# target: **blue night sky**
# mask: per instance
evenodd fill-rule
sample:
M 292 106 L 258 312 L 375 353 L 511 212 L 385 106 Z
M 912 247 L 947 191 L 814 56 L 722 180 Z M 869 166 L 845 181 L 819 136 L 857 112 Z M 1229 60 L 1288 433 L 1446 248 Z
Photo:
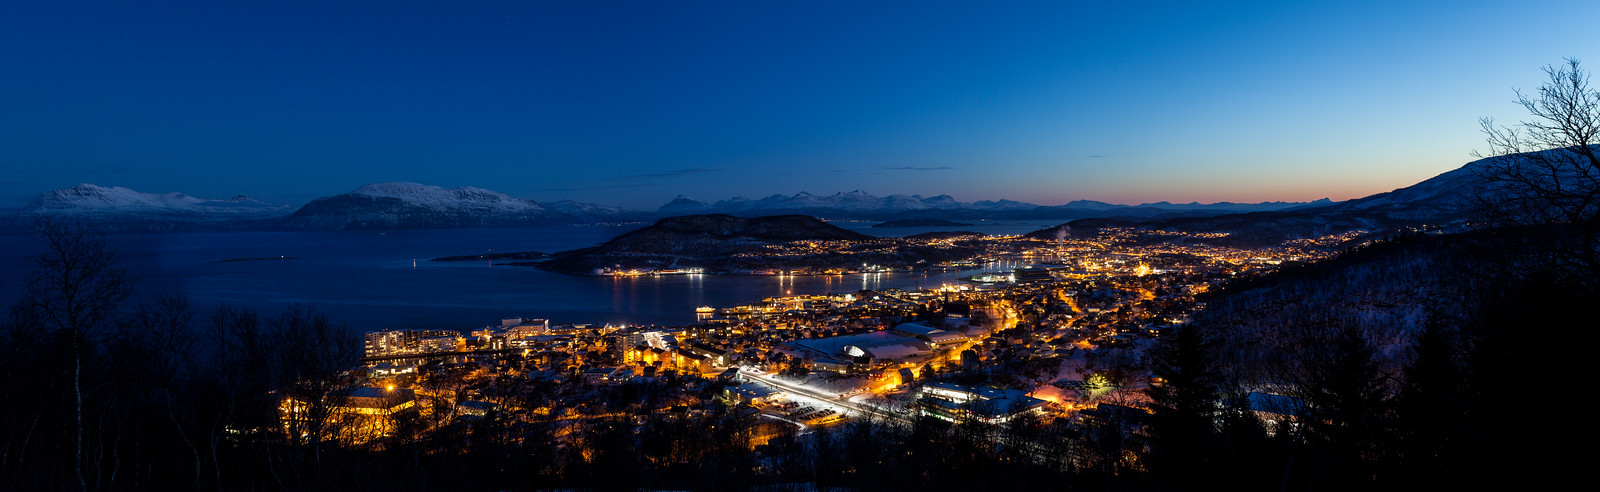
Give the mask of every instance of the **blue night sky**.
M 39 192 L 84 182 L 207 197 L 245 195 L 291 205 L 383 180 L 480 187 L 538 200 L 575 200 L 651 209 L 682 193 L 703 200 L 797 192 L 950 195 L 964 201 L 1005 198 L 1053 205 L 1080 198 L 1124 203 L 1347 199 L 1406 186 L 1461 165 L 1483 145 L 1477 119 L 1521 120 L 1512 89 L 1534 90 L 1544 78 L 1540 68 L 1573 56 L 1600 70 L 1600 2 L 1320 2 L 1043 2 L 1039 4 L 888 2 L 518 2 L 512 6 L 459 6 L 436 2 L 258 2 L 10 2 L 0 8 L 0 205 L 17 206 Z

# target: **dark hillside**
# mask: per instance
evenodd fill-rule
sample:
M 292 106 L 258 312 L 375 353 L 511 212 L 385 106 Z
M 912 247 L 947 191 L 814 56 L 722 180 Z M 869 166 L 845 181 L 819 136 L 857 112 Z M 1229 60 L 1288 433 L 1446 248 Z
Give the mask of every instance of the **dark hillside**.
M 747 218 L 716 214 L 664 218 L 652 225 L 617 237 L 597 247 L 560 253 L 541 266 L 550 270 L 571 273 L 592 273 L 597 269 L 650 269 L 701 268 L 712 271 L 765 268 L 803 268 L 848 265 L 854 262 L 913 263 L 922 258 L 918 254 L 863 257 L 858 260 L 844 260 L 840 253 L 851 247 L 893 241 L 876 238 L 837 227 L 812 217 L 795 215 Z M 934 262 L 952 259 L 941 257 L 928 260 Z M 972 252 L 961 252 L 953 257 L 962 257 Z
M 1431 315 L 1459 319 L 1468 316 L 1476 304 L 1471 298 L 1471 280 L 1462 273 L 1473 271 L 1474 247 L 1464 237 L 1452 235 L 1411 235 L 1376 243 L 1315 264 L 1289 265 L 1267 276 L 1231 283 L 1215 295 L 1203 300 L 1208 306 L 1197 314 L 1194 321 L 1217 335 L 1222 363 L 1242 377 L 1264 377 L 1298 355 L 1297 349 L 1334 334 L 1346 325 L 1358 328 L 1372 343 L 1386 366 L 1393 368 L 1401 362 L 1409 341 L 1425 326 Z

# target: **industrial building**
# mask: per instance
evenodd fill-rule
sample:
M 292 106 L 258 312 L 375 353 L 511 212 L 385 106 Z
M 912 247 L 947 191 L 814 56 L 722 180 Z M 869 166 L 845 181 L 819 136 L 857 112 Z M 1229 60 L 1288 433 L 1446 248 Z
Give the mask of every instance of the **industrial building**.
M 1042 414 L 1048 401 L 1031 397 L 1021 390 L 966 386 L 943 382 L 935 382 L 922 387 L 916 404 L 921 416 L 931 416 L 953 422 L 976 420 L 988 423 L 1002 423 L 1024 413 Z

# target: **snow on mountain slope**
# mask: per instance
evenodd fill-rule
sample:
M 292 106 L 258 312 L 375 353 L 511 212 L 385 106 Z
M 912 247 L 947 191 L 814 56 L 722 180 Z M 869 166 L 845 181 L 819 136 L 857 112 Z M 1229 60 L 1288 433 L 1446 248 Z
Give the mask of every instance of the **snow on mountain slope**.
M 1492 163 L 1499 159 L 1510 159 L 1503 162 L 1522 162 L 1529 166 L 1523 178 L 1544 182 L 1542 186 L 1553 188 L 1592 187 L 1595 179 L 1587 174 L 1585 161 L 1575 148 L 1545 150 L 1516 155 L 1486 158 L 1469 162 L 1461 167 L 1441 174 L 1410 186 L 1337 204 L 1330 209 L 1377 211 L 1400 217 L 1431 219 L 1439 217 L 1452 218 L 1463 216 L 1476 205 L 1481 193 L 1495 193 L 1496 188 L 1509 184 L 1490 180 Z M 1560 164 L 1546 169 L 1544 164 Z
M 1353 240 L 1416 226 L 1442 226 L 1452 230 L 1466 226 L 1480 190 L 1493 185 L 1483 177 L 1485 161 L 1478 160 L 1404 188 L 1337 203 L 1324 199 L 1309 204 L 1263 211 L 1259 210 L 1204 216 L 1159 217 L 1135 222 L 1142 227 L 1190 232 L 1227 233 L 1227 238 L 1219 241 L 1233 244 L 1266 245 L 1288 240 L 1360 232 Z M 1076 229 L 1096 226 L 1097 222 L 1077 221 L 1070 224 Z M 1212 204 L 1238 208 L 1241 204 Z M 1097 224 L 1118 225 L 1114 222 L 1102 221 Z M 1185 206 L 1160 203 L 1148 205 Z
M 542 204 L 545 209 L 555 212 L 578 217 L 603 219 L 604 218 L 623 218 L 641 214 L 625 209 L 589 203 L 578 202 L 571 200 L 562 200 L 553 202 L 546 202 Z
M 1337 208 L 1362 210 L 1401 209 L 1420 209 L 1435 213 L 1441 211 L 1464 210 L 1478 189 L 1486 183 L 1480 176 L 1482 161 L 1474 161 L 1454 170 L 1446 172 L 1416 184 L 1389 192 L 1381 193 L 1339 204 Z
M 151 194 L 120 187 L 107 187 L 84 183 L 73 187 L 54 190 L 43 194 L 10 215 L 0 227 L 26 229 L 42 218 L 60 218 L 80 226 L 108 232 L 160 232 L 233 230 L 261 227 L 289 214 L 291 207 L 270 204 L 239 196 L 224 200 L 198 198 L 180 193 Z
M 545 208 L 535 201 L 511 197 L 506 194 L 474 187 L 445 188 L 415 183 L 401 182 L 365 184 L 349 194 L 372 197 L 399 199 L 412 206 L 442 211 L 467 210 L 483 213 L 536 213 L 545 211 Z
M 1038 205 L 1010 200 L 1003 199 L 994 201 L 988 200 L 977 201 L 970 204 L 973 208 L 981 210 L 1012 211 L 1031 210 L 1039 207 Z
M 503 193 L 474 187 L 445 188 L 422 184 L 398 182 L 363 185 L 350 193 L 316 199 L 297 210 L 282 223 L 283 227 L 301 229 L 467 228 L 573 224 L 623 220 L 638 220 L 642 214 L 612 207 L 566 201 L 541 204 L 532 200 L 512 197 Z
M 288 214 L 288 208 L 251 200 L 241 196 L 226 200 L 202 199 L 179 193 L 154 194 L 141 192 L 121 187 L 104 187 L 86 183 L 69 188 L 58 189 L 44 194 L 19 210 L 20 215 L 121 215 L 138 214 L 256 216 L 265 217 Z

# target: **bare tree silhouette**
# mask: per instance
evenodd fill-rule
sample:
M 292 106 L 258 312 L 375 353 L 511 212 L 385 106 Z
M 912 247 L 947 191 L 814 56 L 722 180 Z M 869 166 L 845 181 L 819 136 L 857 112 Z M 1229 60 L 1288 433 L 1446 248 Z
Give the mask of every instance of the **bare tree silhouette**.
M 1478 210 L 1489 225 L 1509 227 L 1538 226 L 1539 234 L 1525 244 L 1541 257 L 1556 262 L 1553 266 L 1576 273 L 1575 278 L 1592 283 L 1600 271 L 1600 243 L 1596 242 L 1600 226 L 1600 127 L 1600 92 L 1589 85 L 1590 78 L 1577 59 L 1567 59 L 1565 64 L 1543 68 L 1549 79 L 1532 94 L 1517 93 L 1516 102 L 1527 110 L 1533 118 L 1511 126 L 1498 126 L 1488 117 L 1481 121 L 1489 147 L 1488 153 L 1473 152 L 1484 161 L 1478 172 L 1485 184 L 1478 194 Z
M 80 490 L 87 490 L 88 486 L 83 474 L 83 408 L 82 363 L 85 355 L 109 334 L 110 326 L 130 294 L 131 288 L 127 273 L 117 266 L 118 258 L 101 235 L 58 221 L 47 220 L 39 223 L 35 232 L 45 246 L 45 251 L 34 259 L 35 269 L 27 281 L 28 298 L 34 313 L 52 333 L 68 338 L 73 356 L 72 386 L 75 404 L 74 471 Z

